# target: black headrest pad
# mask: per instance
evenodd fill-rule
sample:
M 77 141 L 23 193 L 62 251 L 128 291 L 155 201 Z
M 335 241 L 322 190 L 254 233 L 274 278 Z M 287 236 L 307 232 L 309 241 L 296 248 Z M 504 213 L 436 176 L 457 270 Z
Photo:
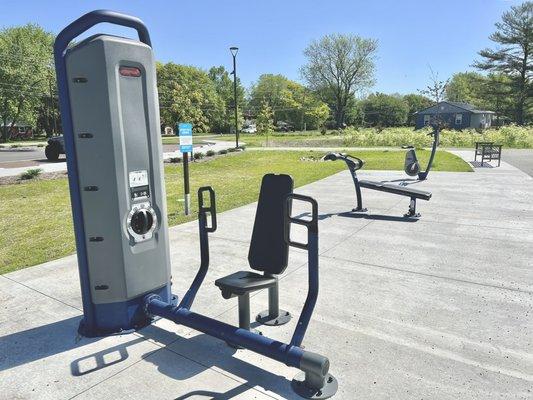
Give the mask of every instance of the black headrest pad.
M 288 264 L 288 256 L 289 248 L 284 239 L 284 205 L 287 195 L 293 193 L 293 179 L 288 175 L 282 175 L 268 174 L 263 177 L 258 202 L 248 258 L 251 269 L 262 271 L 269 274 L 280 274 L 285 270 Z

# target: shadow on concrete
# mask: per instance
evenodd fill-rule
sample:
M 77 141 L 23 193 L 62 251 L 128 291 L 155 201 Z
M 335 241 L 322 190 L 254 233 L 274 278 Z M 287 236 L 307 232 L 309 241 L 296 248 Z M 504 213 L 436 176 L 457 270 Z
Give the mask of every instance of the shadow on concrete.
M 83 376 L 122 362 L 129 358 L 128 348 L 149 339 L 157 340 L 163 336 L 173 335 L 171 345 L 164 348 L 191 361 L 186 368 L 174 365 L 157 356 L 158 350 L 153 350 L 143 355 L 143 359 L 156 365 L 159 371 L 167 376 L 177 380 L 186 380 L 214 367 L 241 378 L 244 384 L 225 393 L 212 393 L 214 399 L 229 399 L 242 392 L 258 385 L 287 399 L 296 399 L 300 398 L 290 389 L 290 382 L 283 376 L 264 370 L 257 366 L 233 357 L 237 350 L 216 339 L 204 334 L 200 334 L 190 338 L 185 338 L 162 329 L 152 324 L 130 336 L 131 340 L 94 353 L 85 355 L 70 362 L 70 369 L 73 376 Z M 0 337 L 0 371 L 9 369 L 86 346 L 102 340 L 102 338 L 92 338 L 80 337 L 77 332 L 78 326 L 81 316 L 78 316 L 27 330 Z M 185 399 L 197 393 L 211 393 L 207 391 L 198 391 L 177 398 Z M 65 356 L 65 364 L 69 361 Z
M 242 394 L 250 389 L 246 384 L 243 384 L 230 390 L 223 393 L 201 390 L 192 391 L 184 395 L 175 398 L 175 400 L 183 400 L 191 398 L 207 398 L 215 400 L 223 400 L 232 399 L 237 396 Z
M 158 358 L 155 354 L 148 357 L 144 360 L 154 363 L 162 374 L 177 380 L 184 380 L 189 379 L 209 369 L 215 368 L 226 372 L 241 379 L 244 384 L 225 393 L 214 393 L 214 399 L 228 399 L 246 390 L 259 386 L 286 399 L 302 399 L 292 391 L 290 383 L 283 375 L 278 375 L 242 360 L 233 356 L 238 351 L 250 351 L 248 350 L 237 350 L 220 340 L 205 334 L 200 334 L 187 338 L 174 334 L 175 340 L 165 348 L 194 362 L 195 367 L 184 369 L 164 362 L 158 363 Z M 148 339 L 158 338 L 163 334 L 169 335 L 169 332 L 156 326 L 152 325 L 142 329 L 137 333 Z M 199 390 L 177 398 L 185 399 L 199 392 L 212 393 L 208 391 Z
M 327 213 L 318 215 L 318 220 L 323 220 L 334 217 L 341 217 L 359 219 L 363 219 L 383 221 L 400 222 L 404 222 L 413 223 L 418 221 L 417 218 L 401 216 L 393 216 L 374 214 L 370 214 L 363 212 L 342 212 L 338 213 Z M 311 213 L 307 212 L 304 212 L 293 217 L 296 218 L 311 217 Z
M 99 339 L 79 338 L 77 331 L 81 316 L 59 321 L 34 328 L 0 337 L 0 371 L 6 370 L 12 368 L 41 359 L 93 343 Z

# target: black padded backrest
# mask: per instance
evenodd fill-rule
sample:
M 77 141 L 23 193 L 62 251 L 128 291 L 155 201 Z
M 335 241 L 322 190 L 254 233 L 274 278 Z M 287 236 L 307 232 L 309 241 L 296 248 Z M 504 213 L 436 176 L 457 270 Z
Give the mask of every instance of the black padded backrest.
M 293 179 L 288 175 L 282 175 L 268 174 L 263 177 L 259 197 L 251 241 L 249 251 L 248 260 L 251 268 L 258 271 L 262 271 L 268 274 L 279 274 L 283 273 L 287 266 L 289 248 L 284 239 L 284 205 L 287 195 L 293 193 Z

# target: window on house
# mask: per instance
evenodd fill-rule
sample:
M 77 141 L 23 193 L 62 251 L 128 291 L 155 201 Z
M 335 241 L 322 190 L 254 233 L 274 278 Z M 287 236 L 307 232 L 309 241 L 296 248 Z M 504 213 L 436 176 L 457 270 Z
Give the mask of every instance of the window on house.
M 424 125 L 429 125 L 430 121 L 430 115 L 426 114 L 425 116 L 424 114 Z
M 455 117 L 455 125 L 461 125 L 462 123 L 462 119 L 463 115 L 461 114 L 456 114 Z

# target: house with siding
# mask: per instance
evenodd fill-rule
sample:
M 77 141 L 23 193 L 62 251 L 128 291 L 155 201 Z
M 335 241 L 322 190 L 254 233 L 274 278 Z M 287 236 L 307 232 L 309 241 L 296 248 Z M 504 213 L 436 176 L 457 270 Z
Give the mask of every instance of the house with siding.
M 494 111 L 480 110 L 467 103 L 458 102 L 442 101 L 430 107 L 420 110 L 415 113 L 415 129 L 419 129 L 429 125 L 438 120 L 445 123 L 448 128 L 453 129 L 479 128 L 483 129 L 491 127 Z

